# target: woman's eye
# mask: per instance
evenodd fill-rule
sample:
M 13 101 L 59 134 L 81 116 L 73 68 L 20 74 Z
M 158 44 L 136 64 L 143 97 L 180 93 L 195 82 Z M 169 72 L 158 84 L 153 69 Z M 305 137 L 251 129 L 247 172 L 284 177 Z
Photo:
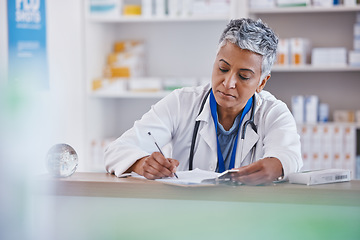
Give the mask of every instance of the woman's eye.
M 219 68 L 220 71 L 224 73 L 227 72 L 228 72 L 228 70 L 223 68 Z
M 241 75 L 238 76 L 243 80 L 249 80 L 250 78 L 249 77 L 245 77 Z

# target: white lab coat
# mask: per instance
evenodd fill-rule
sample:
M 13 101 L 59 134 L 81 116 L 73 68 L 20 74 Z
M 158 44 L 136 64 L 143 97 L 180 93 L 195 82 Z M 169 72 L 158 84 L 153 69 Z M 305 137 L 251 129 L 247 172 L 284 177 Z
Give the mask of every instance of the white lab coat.
M 161 148 L 171 142 L 172 154 L 166 156 L 180 161 L 177 171 L 188 170 L 190 148 L 196 119 L 201 121 L 196 140 L 193 167 L 205 170 L 215 171 L 217 164 L 217 145 L 215 129 L 210 110 L 209 98 L 207 98 L 203 111 L 198 116 L 200 107 L 204 97 L 210 88 L 209 84 L 204 86 L 190 87 L 176 90 L 158 102 L 139 120 L 135 122 L 133 127 L 127 131 L 120 137 L 109 145 L 105 152 L 105 165 L 108 172 L 119 176 L 134 164 L 136 160 L 148 155 L 155 151 L 158 151 L 152 139 L 148 134 L 149 130 L 156 139 L 158 144 Z M 285 104 L 265 90 L 256 95 L 256 106 L 254 120 L 257 130 L 257 134 L 248 124 L 244 142 L 239 139 L 237 146 L 235 167 L 243 166 L 250 163 L 251 149 L 255 146 L 253 159 L 257 160 L 268 157 L 276 157 L 282 162 L 285 180 L 289 173 L 300 171 L 303 164 L 301 159 L 300 138 L 297 133 L 295 121 Z M 242 124 L 251 117 L 250 110 L 245 116 Z

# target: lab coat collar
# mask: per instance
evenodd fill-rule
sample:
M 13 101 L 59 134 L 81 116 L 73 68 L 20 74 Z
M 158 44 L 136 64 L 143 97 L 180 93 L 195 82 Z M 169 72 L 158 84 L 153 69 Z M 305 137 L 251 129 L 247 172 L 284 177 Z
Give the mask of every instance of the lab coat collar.
M 212 121 L 211 116 L 210 108 L 210 104 L 209 97 L 208 97 L 205 103 L 203 111 L 200 113 L 196 119 L 196 121 L 203 121 L 207 122 Z M 256 103 L 255 104 L 255 114 L 258 112 L 259 108 L 262 104 L 263 103 L 263 99 L 262 99 L 261 95 L 255 92 Z M 249 115 L 251 111 L 246 115 Z M 204 99 L 201 99 L 201 103 L 203 100 Z
M 257 113 L 259 109 L 263 102 L 263 99 L 260 94 L 255 92 L 256 103 L 255 104 L 256 108 L 255 106 L 255 114 Z

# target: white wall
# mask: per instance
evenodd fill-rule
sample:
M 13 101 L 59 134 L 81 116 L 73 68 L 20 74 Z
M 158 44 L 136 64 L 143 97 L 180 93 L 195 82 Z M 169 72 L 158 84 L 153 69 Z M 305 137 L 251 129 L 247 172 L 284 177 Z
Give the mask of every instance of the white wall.
M 83 168 L 81 162 L 85 156 L 84 136 L 85 132 L 85 91 L 83 57 L 83 41 L 84 32 L 83 27 L 84 15 L 83 17 L 84 9 L 82 0 L 52 0 L 47 2 L 47 33 L 48 53 L 50 80 L 50 94 L 56 109 L 49 109 L 54 115 L 54 120 L 57 124 L 55 127 L 57 131 L 53 137 L 52 144 L 60 142 L 64 142 L 74 147 L 78 154 L 80 159 L 79 171 Z
M 47 41 L 49 76 L 50 88 L 46 90 L 40 90 L 7 81 L 8 51 L 7 0 L 0 0 L 0 189 L 1 193 L 0 204 L 0 239 L 53 239 L 47 235 L 52 232 L 51 213 L 51 201 L 40 201 L 34 198 L 34 192 L 39 189 L 37 180 L 41 174 L 46 173 L 46 153 L 51 146 L 57 143 L 64 142 L 73 146 L 78 153 L 80 160 L 79 171 L 83 168 L 84 155 L 85 113 L 85 87 L 83 73 L 83 0 L 46 0 L 47 36 Z M 34 209 L 34 202 L 41 207 Z M 39 213 L 43 214 L 44 218 L 39 218 Z
M 0 0 L 0 84 L 4 83 L 6 78 L 7 70 L 7 58 L 8 52 L 7 48 L 8 42 L 7 44 L 8 39 L 7 28 L 7 12 L 6 1 L 4 0 Z
M 49 81 L 50 87 L 45 90 L 30 90 L 29 86 L 13 86 L 9 88 L 6 75 L 8 62 L 8 37 L 7 14 L 7 0 L 0 0 L 0 95 L 0 111 L 3 120 L 8 126 L 3 128 L 10 133 L 2 137 L 6 139 L 18 134 L 17 139 L 23 139 L 26 146 L 33 146 L 33 157 L 20 157 L 18 165 L 32 163 L 28 166 L 37 172 L 45 172 L 45 158 L 47 150 L 56 143 L 69 143 L 78 153 L 80 160 L 79 170 L 83 169 L 82 162 L 85 156 L 84 152 L 85 116 L 85 92 L 83 58 L 83 23 L 84 19 L 83 15 L 84 9 L 82 0 L 46 0 L 47 47 L 48 55 Z M 24 147 L 19 146 L 15 151 L 24 151 Z

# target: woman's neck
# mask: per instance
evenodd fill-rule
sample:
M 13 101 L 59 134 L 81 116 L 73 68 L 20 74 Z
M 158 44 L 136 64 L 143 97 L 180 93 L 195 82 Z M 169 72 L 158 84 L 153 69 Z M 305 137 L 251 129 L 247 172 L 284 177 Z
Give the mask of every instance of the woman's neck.
M 236 118 L 242 111 L 243 110 L 238 111 L 234 111 L 231 109 L 222 109 L 222 108 L 218 106 L 218 120 L 219 122 L 223 127 L 226 131 L 230 130 L 230 129 L 233 125 Z

